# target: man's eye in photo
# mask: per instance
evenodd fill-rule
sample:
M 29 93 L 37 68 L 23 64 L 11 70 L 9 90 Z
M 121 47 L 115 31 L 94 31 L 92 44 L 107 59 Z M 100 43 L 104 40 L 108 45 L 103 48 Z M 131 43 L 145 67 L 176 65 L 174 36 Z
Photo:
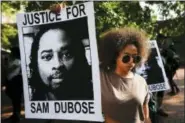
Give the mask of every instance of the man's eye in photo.
M 51 60 L 52 56 L 52 54 L 44 54 L 46 55 L 42 55 L 41 58 L 42 59 L 46 61 L 47 61 Z
M 65 60 L 69 60 L 71 57 L 72 59 L 72 57 L 71 53 L 65 53 L 64 55 L 63 53 L 63 57 Z
M 69 52 L 65 52 L 67 53 L 61 53 L 62 59 L 66 61 L 72 58 L 73 57 L 71 53 Z

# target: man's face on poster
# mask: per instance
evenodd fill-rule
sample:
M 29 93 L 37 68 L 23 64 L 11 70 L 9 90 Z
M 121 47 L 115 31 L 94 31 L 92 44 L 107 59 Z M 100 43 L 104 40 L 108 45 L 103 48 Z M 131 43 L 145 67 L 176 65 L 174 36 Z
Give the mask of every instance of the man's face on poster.
M 146 79 L 147 81 L 148 76 L 147 72 L 150 68 L 150 67 L 147 62 L 143 63 L 142 63 L 140 67 L 136 68 L 136 72 Z
M 66 76 L 72 68 L 74 64 L 74 61 L 75 59 L 70 47 L 71 41 L 71 40 L 67 35 L 65 31 L 60 29 L 50 29 L 43 34 L 40 39 L 38 53 L 38 70 L 41 78 L 45 85 L 46 85 L 52 89 L 57 89 L 64 81 L 66 77 Z

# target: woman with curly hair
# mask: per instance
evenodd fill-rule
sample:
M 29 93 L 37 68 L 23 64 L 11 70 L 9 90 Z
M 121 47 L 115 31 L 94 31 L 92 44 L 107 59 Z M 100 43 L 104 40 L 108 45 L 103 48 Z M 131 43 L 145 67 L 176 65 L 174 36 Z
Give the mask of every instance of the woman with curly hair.
M 149 93 L 147 85 L 145 79 L 134 72 L 134 68 L 139 65 L 141 61 L 147 58 L 149 50 L 146 35 L 145 33 L 141 31 L 134 28 L 123 28 L 119 29 L 113 29 L 103 34 L 100 41 L 99 48 L 99 53 L 101 65 L 100 64 L 101 70 L 101 78 L 102 108 L 105 118 L 105 123 L 150 123 L 149 114 L 148 101 L 149 103 Z

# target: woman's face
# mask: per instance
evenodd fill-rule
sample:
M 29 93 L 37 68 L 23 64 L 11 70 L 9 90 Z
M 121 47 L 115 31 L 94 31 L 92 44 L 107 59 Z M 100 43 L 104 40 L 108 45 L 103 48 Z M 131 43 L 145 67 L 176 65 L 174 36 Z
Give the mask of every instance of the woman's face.
M 70 38 L 68 38 L 65 31 L 64 30 L 56 29 L 50 29 L 41 36 L 39 44 L 38 57 L 38 70 L 41 78 L 45 85 L 46 85 L 52 89 L 54 89 L 58 88 L 65 79 L 66 76 L 72 68 L 74 64 L 74 57 L 70 47 L 71 42 Z
M 119 54 L 116 60 L 116 69 L 125 73 L 126 73 L 132 70 L 135 65 L 135 63 L 133 61 L 133 57 L 130 57 L 130 60 L 126 63 L 123 62 L 123 57 L 127 55 L 132 56 L 136 56 L 138 55 L 138 51 L 136 46 L 132 44 L 128 44 Z

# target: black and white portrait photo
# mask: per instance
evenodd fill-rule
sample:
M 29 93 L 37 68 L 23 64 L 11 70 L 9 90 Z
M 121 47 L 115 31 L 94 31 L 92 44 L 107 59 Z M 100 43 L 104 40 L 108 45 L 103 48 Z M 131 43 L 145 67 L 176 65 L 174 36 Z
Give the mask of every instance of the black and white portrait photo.
M 146 81 L 149 86 L 150 91 L 156 91 L 167 90 L 169 85 L 168 84 L 165 72 L 164 73 L 164 68 L 161 57 L 158 51 L 157 43 L 154 41 L 150 41 L 151 51 L 150 55 L 149 56 L 147 61 L 142 64 L 141 65 L 140 67 L 136 69 L 136 72 L 145 78 Z
M 45 25 L 41 25 L 38 32 L 34 38 L 31 48 L 30 61 L 30 74 L 29 83 L 32 91 L 31 93 L 32 97 L 31 100 L 93 100 L 93 89 L 92 82 L 91 67 L 88 63 L 86 56 L 85 46 L 83 44 L 83 39 L 88 39 L 87 18 L 82 18 L 65 22 Z
M 21 64 L 23 76 L 23 80 L 25 109 L 25 115 L 27 118 L 46 119 L 82 120 L 89 121 L 103 121 L 101 102 L 100 80 L 99 73 L 99 65 L 95 27 L 93 2 L 88 2 L 79 4 L 63 8 L 59 13 L 53 13 L 50 11 L 44 11 L 25 13 L 17 15 L 17 21 L 19 33 L 19 42 L 21 53 Z

